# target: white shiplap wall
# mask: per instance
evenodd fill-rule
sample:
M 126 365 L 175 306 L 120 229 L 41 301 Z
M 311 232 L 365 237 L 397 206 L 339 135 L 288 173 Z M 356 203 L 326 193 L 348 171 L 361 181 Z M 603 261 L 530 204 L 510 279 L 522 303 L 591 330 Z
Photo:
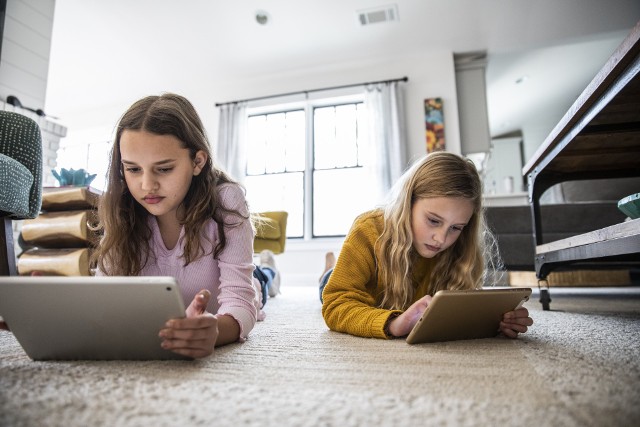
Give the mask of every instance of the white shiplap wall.
M 57 151 L 61 140 L 66 134 L 67 128 L 45 117 L 41 117 L 30 111 L 3 103 L 9 95 L 17 96 L 23 106 L 34 110 L 44 109 L 47 83 L 55 0 L 7 0 L 0 64 L 0 109 L 16 112 L 32 118 L 40 125 L 43 141 L 43 185 L 55 185 L 50 169 L 56 166 Z M 18 239 L 21 221 L 14 221 L 14 239 Z M 19 252 L 19 246 L 16 240 L 15 245 Z
M 0 62 L 0 98 L 5 101 L 10 94 L 17 97 L 23 106 L 34 109 L 43 109 L 45 104 L 46 89 L 49 63 L 55 0 L 8 0 L 6 10 Z

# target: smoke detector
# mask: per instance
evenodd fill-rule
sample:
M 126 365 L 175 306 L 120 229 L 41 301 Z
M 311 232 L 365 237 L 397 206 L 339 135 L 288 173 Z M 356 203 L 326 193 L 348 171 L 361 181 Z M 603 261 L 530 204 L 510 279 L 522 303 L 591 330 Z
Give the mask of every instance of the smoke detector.
M 263 10 L 257 10 L 255 14 L 255 19 L 258 24 L 263 26 L 268 24 L 270 19 L 270 17 L 269 13 Z
M 397 21 L 399 19 L 398 14 L 398 6 L 394 4 L 392 5 L 382 6 L 374 8 L 360 10 L 356 11 L 358 21 L 361 26 L 366 26 L 372 24 Z

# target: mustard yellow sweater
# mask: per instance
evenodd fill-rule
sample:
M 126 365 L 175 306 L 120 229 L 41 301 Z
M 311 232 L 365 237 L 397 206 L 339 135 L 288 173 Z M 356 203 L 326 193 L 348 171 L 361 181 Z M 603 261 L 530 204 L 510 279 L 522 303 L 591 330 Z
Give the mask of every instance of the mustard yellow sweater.
M 384 331 L 384 327 L 391 314 L 401 312 L 379 308 L 385 285 L 378 280 L 374 252 L 375 242 L 383 232 L 383 210 L 373 210 L 360 215 L 355 221 L 345 240 L 333 272 L 323 292 L 323 300 L 322 313 L 327 326 L 332 330 L 364 337 L 389 338 Z M 432 269 L 435 261 L 417 256 L 411 272 L 416 286 L 414 301 L 426 295 Z

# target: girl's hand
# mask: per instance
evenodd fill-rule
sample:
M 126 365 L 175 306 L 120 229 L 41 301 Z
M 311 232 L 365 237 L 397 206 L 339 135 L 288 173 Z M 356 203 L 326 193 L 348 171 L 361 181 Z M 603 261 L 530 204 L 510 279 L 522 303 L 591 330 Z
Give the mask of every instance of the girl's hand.
M 429 295 L 426 295 L 410 306 L 407 310 L 391 321 L 388 329 L 391 335 L 396 337 L 400 337 L 408 335 L 420 318 L 433 298 Z
M 202 358 L 212 354 L 219 334 L 218 325 L 218 318 L 205 310 L 211 296 L 210 291 L 204 290 L 197 294 L 186 311 L 186 318 L 178 319 L 171 319 L 166 323 L 165 328 L 160 331 L 159 336 L 163 339 L 161 346 L 176 353 L 193 358 Z
M 518 334 L 527 332 L 529 326 L 533 325 L 533 321 L 529 314 L 527 309 L 523 307 L 519 308 L 519 309 L 505 313 L 498 329 L 506 336 L 510 338 L 517 338 Z

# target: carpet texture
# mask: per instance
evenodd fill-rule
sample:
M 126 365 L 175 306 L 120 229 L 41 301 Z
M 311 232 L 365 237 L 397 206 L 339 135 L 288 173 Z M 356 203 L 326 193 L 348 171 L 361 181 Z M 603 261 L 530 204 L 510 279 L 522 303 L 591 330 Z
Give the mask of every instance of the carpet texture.
M 315 287 L 285 287 L 277 298 L 268 300 L 266 320 L 258 324 L 246 343 L 225 346 L 205 360 L 190 362 L 175 361 L 129 362 L 34 362 L 29 360 L 10 333 L 0 332 L 0 426 L 179 426 L 204 425 L 227 426 L 375 426 L 444 425 L 478 426 L 499 425 L 547 426 L 630 426 L 640 420 L 640 293 L 637 288 L 580 291 L 552 289 L 552 311 L 543 312 L 535 297 L 528 304 L 536 325 L 517 341 L 502 338 L 409 346 L 402 340 L 389 341 L 359 338 L 329 331 L 323 321 Z

